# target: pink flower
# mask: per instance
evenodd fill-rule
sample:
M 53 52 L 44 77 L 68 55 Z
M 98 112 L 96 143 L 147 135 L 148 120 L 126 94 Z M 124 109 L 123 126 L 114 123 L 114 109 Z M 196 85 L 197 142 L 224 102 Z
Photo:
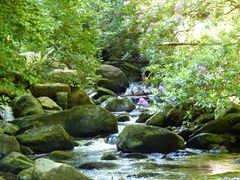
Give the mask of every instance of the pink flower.
M 178 20 L 182 20 L 183 17 L 182 14 L 179 14 L 177 17 Z
M 144 14 L 141 14 L 137 17 L 140 19 L 144 19 L 145 15 L 144 17 Z
M 175 6 L 174 11 L 175 14 L 178 13 L 183 10 L 183 6 L 182 3 L 178 2 L 177 2 Z
M 200 66 L 200 71 L 205 72 L 207 71 L 207 68 L 204 66 Z
M 159 91 L 164 92 L 165 90 L 164 86 L 160 85 L 159 84 L 158 89 Z
M 145 98 L 141 97 L 140 99 L 139 97 L 138 103 L 141 105 L 145 106 L 149 106 L 149 103 Z

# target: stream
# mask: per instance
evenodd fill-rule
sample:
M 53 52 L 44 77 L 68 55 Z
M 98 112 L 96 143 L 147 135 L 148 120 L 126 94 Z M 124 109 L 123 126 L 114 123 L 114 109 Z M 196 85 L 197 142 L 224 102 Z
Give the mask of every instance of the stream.
M 150 153 L 146 154 L 136 153 L 123 153 L 118 151 L 115 143 L 118 134 L 113 134 L 108 137 L 97 137 L 85 139 L 80 139 L 76 140 L 77 146 L 72 150 L 76 156 L 72 159 L 64 160 L 63 162 L 72 166 L 78 169 L 89 177 L 95 180 L 144 180 L 183 179 L 183 180 L 190 179 L 240 179 L 240 158 L 240 154 L 231 154 L 233 153 L 222 154 L 217 151 L 206 151 L 194 149 L 189 149 L 181 150 L 167 154 L 157 153 Z M 138 104 L 137 105 L 138 99 L 143 96 L 131 96 L 133 92 L 140 90 L 146 92 L 150 91 L 142 85 L 132 84 L 123 96 L 127 96 L 133 100 L 136 105 L 136 109 L 130 113 L 130 121 L 124 122 L 119 122 L 119 133 L 122 131 L 126 124 L 134 124 L 142 110 L 147 108 L 147 109 L 153 112 L 157 110 L 151 107 L 144 107 Z M 101 160 L 101 158 L 105 152 L 114 152 L 117 156 L 117 160 Z M 11 111 L 9 108 L 4 106 L 6 112 L 1 112 L 9 121 L 13 119 Z M 144 98 L 153 100 L 155 99 L 150 95 Z M 123 112 L 113 113 L 116 115 Z M 39 155 L 43 157 L 47 155 Z

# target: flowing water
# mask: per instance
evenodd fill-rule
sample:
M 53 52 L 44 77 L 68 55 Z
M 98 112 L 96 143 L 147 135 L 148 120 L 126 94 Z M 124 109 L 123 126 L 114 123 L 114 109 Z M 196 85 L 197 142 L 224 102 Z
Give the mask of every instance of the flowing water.
M 180 179 L 184 180 L 197 179 L 223 179 L 227 180 L 229 179 L 240 180 L 240 163 L 239 154 L 220 154 L 216 151 L 206 151 L 187 149 L 167 154 L 157 153 L 139 154 L 141 153 L 124 153 L 118 152 L 116 145 L 116 139 L 118 134 L 113 134 L 108 137 L 97 137 L 89 139 L 85 139 L 77 140 L 78 145 L 74 149 L 75 157 L 64 162 L 75 167 L 94 180 L 132 180 L 159 180 Z M 144 97 L 149 100 L 154 101 L 154 97 L 150 95 L 144 95 L 136 96 L 136 94 L 148 94 L 150 91 L 142 85 L 132 84 L 125 94 L 121 96 L 127 96 L 133 100 L 137 104 L 139 98 Z M 135 110 L 130 113 L 130 121 L 119 123 L 118 129 L 120 133 L 127 124 L 134 124 L 140 113 L 146 108 L 150 111 L 157 111 L 154 108 L 137 105 Z M 101 160 L 102 155 L 107 152 L 115 152 L 117 156 L 117 160 Z M 1 112 L 8 121 L 13 119 L 11 108 L 4 106 L 4 111 Z M 119 112 L 114 114 L 119 115 Z

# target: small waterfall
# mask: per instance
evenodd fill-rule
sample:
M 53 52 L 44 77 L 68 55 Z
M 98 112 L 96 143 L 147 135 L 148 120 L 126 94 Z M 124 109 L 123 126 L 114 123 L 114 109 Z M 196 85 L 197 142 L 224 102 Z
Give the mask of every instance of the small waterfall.
M 14 116 L 13 113 L 12 108 L 6 105 L 0 105 L 0 117 L 2 117 L 2 119 L 6 121 L 10 121 L 14 120 Z

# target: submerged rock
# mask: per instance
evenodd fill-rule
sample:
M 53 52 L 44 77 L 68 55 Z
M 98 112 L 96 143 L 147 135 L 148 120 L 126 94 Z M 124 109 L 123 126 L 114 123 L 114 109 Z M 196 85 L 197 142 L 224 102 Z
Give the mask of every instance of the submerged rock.
M 106 152 L 106 154 L 105 152 L 101 158 L 101 160 L 116 160 L 117 158 L 117 154 L 114 152 Z
M 107 134 L 116 133 L 118 130 L 116 117 L 111 113 L 103 108 L 95 105 L 81 105 L 83 106 L 78 106 L 71 109 L 51 114 L 46 114 L 29 117 L 20 118 L 12 122 L 22 129 L 26 129 L 29 127 L 31 128 L 34 123 L 38 122 L 43 126 L 60 124 L 66 131 L 68 133 L 72 136 L 78 137 L 87 136 L 92 136 L 102 134 Z
M 71 149 L 73 148 L 73 144 L 71 138 L 66 132 L 61 125 L 53 125 L 51 126 L 44 126 L 46 127 L 32 129 L 27 131 L 22 134 L 18 135 L 17 138 L 21 144 L 25 145 L 29 147 L 36 153 L 43 153 L 50 152 L 54 150 L 58 150 Z
M 102 65 L 96 70 L 96 74 L 101 76 L 106 80 L 104 81 L 100 80 L 99 82 L 98 80 L 98 85 L 105 88 L 109 89 L 116 93 L 119 93 L 124 92 L 129 85 L 128 80 L 126 76 L 119 68 L 109 65 Z
M 135 109 L 135 105 L 134 104 L 130 99 L 126 98 L 121 99 L 117 98 L 110 98 L 104 102 L 103 105 L 104 108 L 112 112 L 114 112 L 125 111 L 130 112 Z
M 111 162 L 86 162 L 88 163 L 84 163 L 77 168 L 84 169 L 114 169 L 118 167 L 119 166 L 115 163 Z
M 41 114 L 45 113 L 44 112 L 42 107 L 38 100 L 36 98 L 29 94 L 27 94 L 16 98 L 14 101 L 13 108 L 14 116 L 17 117 L 22 117 L 30 115 Z
M 60 160 L 64 160 L 73 158 L 75 155 L 73 152 L 65 151 L 60 151 L 59 150 L 51 152 L 48 156 L 50 159 L 58 161 Z
M 185 147 L 184 143 L 185 143 L 183 139 L 179 136 L 165 129 L 157 127 L 150 126 L 138 124 L 136 125 L 127 125 L 124 129 L 119 135 L 118 137 L 117 144 L 118 149 L 124 152 L 155 152 L 166 153 L 174 151 L 179 149 L 183 149 Z
M 21 154 L 16 152 L 13 152 L 11 153 L 5 157 L 0 161 L 0 170 L 7 172 L 11 172 L 12 173 L 17 174 L 22 171 L 22 170 L 27 169 L 33 166 L 33 161 L 28 158 L 25 156 Z

